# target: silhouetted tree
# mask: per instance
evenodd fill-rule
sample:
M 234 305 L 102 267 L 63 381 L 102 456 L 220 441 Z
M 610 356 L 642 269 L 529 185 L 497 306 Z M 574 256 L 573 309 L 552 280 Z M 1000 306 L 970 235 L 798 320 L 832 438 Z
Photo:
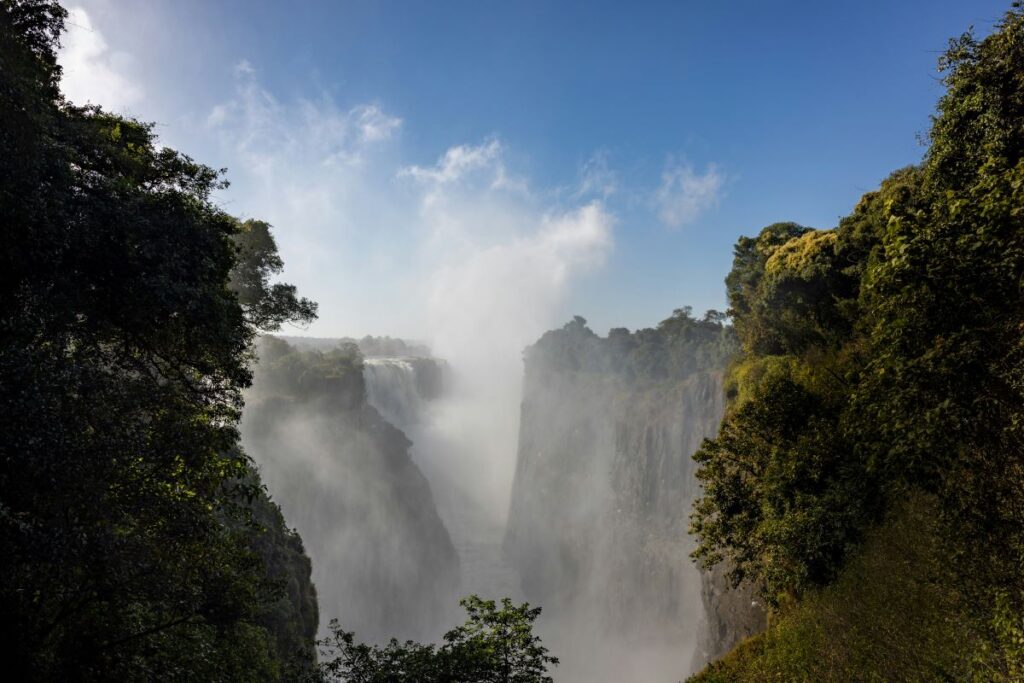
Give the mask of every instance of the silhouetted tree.
M 331 636 L 321 643 L 321 675 L 324 681 L 356 683 L 550 683 L 552 679 L 547 674 L 548 665 L 558 665 L 558 659 L 550 656 L 538 637 L 533 634 L 533 623 L 542 611 L 527 604 L 515 605 L 506 597 L 498 605 L 493 601 L 471 596 L 459 602 L 469 614 L 466 623 L 445 633 L 443 646 L 424 645 L 410 641 L 401 643 L 393 639 L 383 647 L 357 643 L 353 633 L 342 630 L 336 620 L 331 622 Z
M 262 495 L 247 458 L 236 446 L 241 390 L 250 383 L 249 350 L 257 329 L 313 316 L 314 306 L 265 279 L 281 267 L 265 227 L 242 226 L 212 203 L 210 193 L 224 185 L 219 173 L 155 142 L 151 126 L 92 107 L 77 107 L 61 98 L 56 51 L 66 12 L 53 0 L 0 1 L 0 220 L 5 230 L 0 256 L 0 546 L 0 637 L 7 653 L 5 675 L 12 680 L 271 680 L 282 674 L 282 657 L 261 618 L 281 588 L 253 545 L 260 528 L 250 515 L 249 500 Z M 248 283 L 234 292 L 228 284 L 233 281 Z

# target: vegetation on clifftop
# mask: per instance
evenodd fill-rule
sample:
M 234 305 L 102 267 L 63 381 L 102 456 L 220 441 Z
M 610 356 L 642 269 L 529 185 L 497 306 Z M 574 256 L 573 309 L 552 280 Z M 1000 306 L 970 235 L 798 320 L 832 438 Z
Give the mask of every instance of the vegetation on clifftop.
M 1024 244 L 1024 13 L 1016 3 L 990 37 L 980 40 L 969 34 L 953 41 L 940 63 L 947 90 L 937 107 L 923 164 L 895 172 L 832 230 L 814 230 L 790 223 L 776 224 L 738 242 L 727 286 L 733 320 L 743 351 L 729 373 L 730 406 L 719 436 L 696 453 L 705 494 L 695 507 L 693 529 L 701 543 L 695 555 L 708 566 L 726 560 L 736 582 L 752 581 L 776 610 L 777 624 L 698 680 L 788 680 L 785 670 L 803 680 L 1020 680 L 1024 658 L 1024 392 Z M 840 669 L 824 669 L 826 654 L 840 649 L 849 655 Z M 912 599 L 922 591 L 933 596 L 919 605 Z M 871 600 L 891 588 L 893 600 Z M 901 554 L 914 561 L 893 564 Z
M 736 340 L 731 327 L 725 324 L 725 315 L 713 310 L 708 311 L 699 319 L 694 317 L 689 306 L 677 310 L 656 326 L 631 332 L 624 328 L 612 328 L 607 337 L 600 337 L 587 327 L 586 320 L 579 315 L 559 329 L 547 331 L 534 345 L 527 348 L 525 355 L 527 371 L 541 376 L 552 372 L 618 376 L 628 383 L 660 382 L 682 380 L 697 372 L 721 369 L 736 350 Z

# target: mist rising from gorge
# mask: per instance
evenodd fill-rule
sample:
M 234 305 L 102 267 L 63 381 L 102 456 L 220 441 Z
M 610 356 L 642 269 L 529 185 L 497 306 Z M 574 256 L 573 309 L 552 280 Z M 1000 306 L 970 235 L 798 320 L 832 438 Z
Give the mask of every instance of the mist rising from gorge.
M 625 633 L 636 621 L 616 625 L 607 605 L 587 606 L 608 593 L 621 600 L 630 589 L 617 569 L 579 579 L 590 586 L 570 599 L 524 589 L 521 568 L 510 563 L 503 549 L 517 464 L 522 457 L 524 381 L 523 351 L 561 323 L 565 304 L 580 281 L 603 266 L 612 250 L 615 218 L 603 200 L 611 190 L 588 175 L 578 190 L 554 199 L 509 169 L 505 145 L 493 138 L 480 144 L 453 146 L 431 166 L 405 166 L 393 180 L 405 191 L 387 211 L 417 228 L 407 254 L 409 269 L 399 278 L 381 283 L 382 295 L 354 302 L 400 300 L 398 308 L 387 317 L 403 319 L 399 328 L 372 330 L 378 334 L 413 333 L 446 366 L 444 391 L 428 400 L 415 399 L 401 373 L 409 371 L 398 359 L 367 358 L 367 402 L 410 439 L 410 460 L 430 484 L 431 512 L 440 518 L 458 559 L 457 578 L 420 586 L 432 595 L 408 600 L 434 606 L 456 593 L 528 600 L 545 608 L 537 630 L 565 661 L 556 681 L 608 680 L 637 671 L 637 662 L 644 661 L 651 675 L 671 681 L 686 673 L 692 660 L 701 616 L 699 578 L 680 544 L 665 556 L 684 565 L 679 577 L 665 580 L 686 590 L 688 615 L 683 622 L 667 629 L 668 617 L 659 617 L 653 629 L 667 635 L 645 641 Z M 437 607 L 434 618 L 411 629 L 395 615 L 372 614 L 371 606 L 357 606 L 343 625 L 373 639 L 381 637 L 390 622 L 399 638 L 433 634 L 454 623 L 450 611 Z M 316 568 L 318 551 L 329 558 L 336 541 L 325 536 L 326 530 L 310 525 L 307 532 L 289 508 L 312 497 L 300 488 L 285 494 L 268 473 L 267 479 L 288 516 L 307 540 Z M 611 483 L 592 480 L 574 501 L 593 499 L 596 518 L 603 521 L 616 493 Z M 259 85 L 251 81 L 235 109 L 225 109 L 225 118 L 246 121 Z M 336 557 L 324 561 L 331 567 L 313 571 L 318 584 L 343 581 L 344 559 Z M 583 560 L 601 562 L 625 551 L 621 529 L 604 551 L 588 550 Z M 346 201 L 362 208 L 368 199 L 351 195 L 351 187 L 368 181 L 345 169 L 342 180 L 350 185 Z M 342 590 L 336 599 L 321 600 L 324 619 L 333 616 L 331 605 L 353 604 Z M 316 488 L 333 465 L 308 471 Z M 370 182 L 377 170 L 371 146 L 361 152 L 370 167 Z M 340 338 L 366 328 L 349 329 L 327 318 Z M 335 211 L 333 198 L 313 223 L 322 224 Z M 615 451 L 615 434 L 599 447 L 602 455 Z M 551 418 L 565 417 L 570 430 L 578 414 L 556 411 Z M 344 492 L 330 488 L 311 498 L 321 499 Z M 355 545 L 361 549 L 374 546 L 372 534 Z M 356 483 L 362 500 L 375 488 Z M 406 549 L 413 559 L 424 550 L 409 543 Z M 644 595 L 648 603 L 664 585 Z M 389 573 L 407 560 L 396 560 L 389 565 Z M 553 543 L 546 550 L 558 554 L 564 551 Z M 341 437 L 330 434 L 315 438 L 330 441 Z M 288 114 L 275 108 L 273 121 Z M 553 528 L 563 528 L 563 520 L 551 520 Z M 557 511 L 580 515 L 582 508 Z M 600 454 L 601 467 L 611 461 Z
M 436 639 L 457 609 L 459 562 L 447 530 L 437 514 L 429 484 L 410 456 L 408 438 L 367 402 L 360 352 L 350 346 L 323 353 L 317 350 L 300 351 L 282 341 L 268 337 L 262 341 L 256 375 L 242 422 L 242 443 L 257 464 L 289 522 L 300 532 L 313 563 L 313 579 L 319 595 L 322 633 L 333 617 L 371 641 L 383 641 L 390 637 Z
M 266 340 L 244 427 L 245 442 L 286 514 L 304 538 L 313 561 L 323 620 L 336 617 L 361 637 L 379 641 L 391 635 L 436 640 L 456 619 L 456 597 L 473 593 L 492 600 L 507 596 L 544 607 L 537 631 L 563 663 L 555 673 L 558 681 L 674 680 L 705 659 L 708 651 L 707 590 L 688 556 L 687 515 L 697 490 L 690 456 L 702 438 L 714 434 L 722 412 L 721 368 L 732 347 L 727 331 L 715 320 L 698 321 L 681 312 L 654 330 L 597 337 L 579 319 L 527 346 L 525 368 L 521 352 L 508 359 L 519 337 L 500 329 L 445 358 L 425 356 L 424 346 L 363 338 L 361 355 L 350 341 L 289 339 L 300 351 L 266 350 Z

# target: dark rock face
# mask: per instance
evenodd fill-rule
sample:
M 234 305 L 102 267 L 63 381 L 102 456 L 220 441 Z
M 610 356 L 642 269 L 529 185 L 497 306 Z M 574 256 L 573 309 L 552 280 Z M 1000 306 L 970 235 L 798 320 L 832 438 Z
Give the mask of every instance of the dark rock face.
M 766 614 L 750 584 L 733 588 L 726 576 L 726 567 L 720 564 L 710 571 L 703 571 L 701 575 L 701 596 L 705 611 L 705 625 L 701 630 L 697 650 L 694 655 L 694 670 L 724 655 L 742 640 L 763 631 L 767 625 Z
M 449 536 L 437 512 L 428 482 L 409 455 L 410 440 L 367 402 L 361 361 L 356 357 L 277 351 L 276 357 L 265 358 L 258 370 L 242 423 L 243 442 L 289 521 L 301 534 L 313 563 L 313 577 L 318 588 L 322 625 L 336 617 L 346 629 L 355 630 L 361 639 L 380 640 L 391 637 L 424 639 L 434 637 L 452 610 L 457 610 L 458 558 Z
M 695 363 L 692 371 L 644 376 L 616 369 L 650 348 L 640 345 L 617 367 L 611 342 L 623 343 L 623 339 L 584 338 L 569 325 L 562 331 L 570 340 L 528 350 L 517 467 L 505 545 L 507 556 L 521 575 L 524 592 L 560 622 L 551 645 L 569 651 L 560 670 L 571 680 L 676 680 L 746 632 L 747 614 L 751 607 L 749 596 L 734 594 L 701 573 L 689 555 L 695 545 L 688 532 L 690 510 L 699 492 L 692 455 L 704 438 L 715 436 L 724 411 L 723 361 Z M 596 663 L 585 672 L 570 660 L 575 649 Z
M 556 387 L 528 387 L 523 401 L 519 459 L 505 548 L 514 566 L 519 570 L 527 596 L 554 612 L 580 613 L 600 624 L 608 637 L 656 645 L 676 654 L 679 674 L 686 672 L 704 614 L 700 574 L 688 555 L 694 546 L 687 533 L 689 510 L 696 492 L 691 455 L 703 438 L 714 435 L 722 412 L 721 373 L 699 373 L 682 383 L 638 389 L 589 378 L 572 379 Z
M 301 538 L 295 530 L 288 528 L 279 507 L 262 491 L 249 504 L 252 516 L 259 528 L 247 528 L 251 547 L 265 564 L 268 578 L 280 587 L 281 593 L 277 600 L 266 605 L 257 622 L 273 635 L 278 654 L 291 670 L 300 673 L 310 670 L 315 659 L 315 646 L 319 617 L 317 595 L 312 579 L 312 567 Z M 252 483 L 260 485 L 258 476 L 253 472 Z

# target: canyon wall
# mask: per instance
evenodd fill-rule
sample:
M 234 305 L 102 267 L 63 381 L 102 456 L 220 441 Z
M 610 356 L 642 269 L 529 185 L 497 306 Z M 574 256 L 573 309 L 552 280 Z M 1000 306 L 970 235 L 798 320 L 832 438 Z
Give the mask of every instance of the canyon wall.
M 548 644 L 563 657 L 560 680 L 675 680 L 730 644 L 748 628 L 733 621 L 759 622 L 758 610 L 751 601 L 701 572 L 689 557 L 694 545 L 688 531 L 690 509 L 699 492 L 692 455 L 704 438 L 715 435 L 724 410 L 723 369 L 732 350 L 731 331 L 715 320 L 694 320 L 682 311 L 652 331 L 613 330 L 607 339 L 594 335 L 580 318 L 548 334 L 527 351 L 517 467 L 505 544 L 506 554 L 521 576 L 525 595 L 550 613 Z M 735 602 L 731 612 L 722 610 L 723 600 Z
M 332 351 L 298 351 L 279 340 L 268 338 L 261 343 L 259 363 L 242 422 L 243 443 L 290 523 L 300 532 L 313 563 L 313 578 L 319 594 L 321 629 L 331 617 L 363 639 L 379 641 L 390 637 L 428 639 L 438 637 L 457 610 L 459 563 L 451 539 L 437 512 L 431 487 L 410 456 L 411 441 L 368 402 L 362 357 L 354 347 L 341 346 Z

